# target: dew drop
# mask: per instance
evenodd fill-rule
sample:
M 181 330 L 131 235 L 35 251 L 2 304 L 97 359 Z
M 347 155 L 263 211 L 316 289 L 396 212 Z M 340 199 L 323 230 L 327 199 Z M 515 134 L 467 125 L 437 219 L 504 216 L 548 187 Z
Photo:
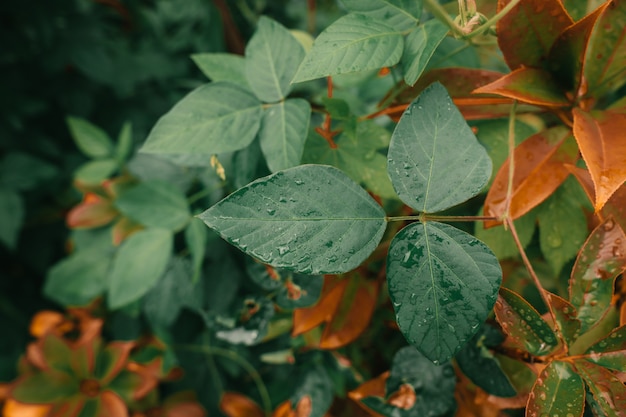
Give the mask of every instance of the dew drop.
M 284 255 L 290 251 L 288 250 L 290 250 L 288 246 L 278 246 L 277 248 L 280 256 Z
M 276 210 L 273 208 L 269 208 L 268 207 L 267 212 L 270 216 L 273 216 L 275 214 Z
M 294 181 L 296 185 L 303 185 L 304 183 L 303 181 L 298 179 L 299 180 L 296 180 Z

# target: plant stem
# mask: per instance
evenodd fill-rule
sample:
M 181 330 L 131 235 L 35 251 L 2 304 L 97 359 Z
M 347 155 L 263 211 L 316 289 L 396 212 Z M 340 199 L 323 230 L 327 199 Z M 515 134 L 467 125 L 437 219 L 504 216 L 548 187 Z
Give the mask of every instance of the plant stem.
M 418 215 L 398 216 L 393 216 L 384 218 L 388 222 L 405 221 L 432 221 L 455 222 L 480 221 L 498 220 L 498 218 L 491 216 L 455 216 L 435 215 L 431 215 L 423 213 Z
M 483 24 L 470 33 L 464 36 L 469 39 L 473 37 L 481 34 L 495 24 L 519 3 L 522 0 L 513 0 L 506 5 L 503 9 L 491 18 L 489 19 Z
M 272 412 L 271 400 L 266 387 L 259 374 L 251 364 L 235 352 L 222 348 L 211 346 L 200 346 L 194 345 L 181 344 L 173 346 L 176 349 L 194 352 L 203 353 L 210 356 L 215 355 L 223 357 L 236 363 L 246 371 L 254 381 L 256 385 L 263 404 L 263 408 L 266 416 L 270 416 Z
M 465 36 L 462 30 L 454 21 L 449 15 L 447 11 L 435 0 L 424 0 L 424 6 L 433 16 L 446 24 L 456 36 L 460 36 L 461 37 Z
M 315 33 L 316 23 L 315 25 L 316 19 L 316 0 L 307 0 L 307 30 L 309 34 L 314 35 Z
M 515 167 L 515 160 L 514 156 L 515 148 L 515 124 L 517 101 L 514 100 L 511 107 L 509 119 L 508 134 L 508 142 L 509 164 L 508 176 L 507 193 L 505 201 L 504 217 L 509 217 L 513 191 L 513 187 Z

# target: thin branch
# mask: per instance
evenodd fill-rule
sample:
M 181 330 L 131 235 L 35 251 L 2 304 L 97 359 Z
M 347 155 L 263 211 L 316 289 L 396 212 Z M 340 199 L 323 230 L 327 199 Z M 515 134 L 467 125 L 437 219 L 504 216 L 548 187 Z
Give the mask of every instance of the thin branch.
M 512 199 L 515 167 L 515 160 L 514 156 L 515 150 L 515 124 L 517 101 L 514 100 L 510 111 L 508 131 L 508 142 L 509 164 L 507 192 L 505 202 L 504 216 L 509 218 L 510 212 L 510 208 Z

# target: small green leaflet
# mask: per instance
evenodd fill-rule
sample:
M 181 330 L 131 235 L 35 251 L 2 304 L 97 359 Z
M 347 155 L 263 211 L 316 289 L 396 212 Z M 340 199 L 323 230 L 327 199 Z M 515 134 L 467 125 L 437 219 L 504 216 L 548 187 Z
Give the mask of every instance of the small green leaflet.
M 558 361 L 551 361 L 538 377 L 530 395 L 526 411 L 526 415 L 531 416 L 571 416 L 582 417 L 584 408 L 585 387 L 582 379 L 569 363 Z
M 115 201 L 115 205 L 121 213 L 137 222 L 149 227 L 162 228 L 174 231 L 181 231 L 191 219 L 189 208 L 185 195 L 176 187 L 167 182 L 156 180 L 143 182 L 123 192 Z
M 306 274 L 318 274 L 341 273 L 354 269 L 364 261 L 378 245 L 386 228 L 385 212 L 368 194 L 341 171 L 333 167 L 321 165 L 301 165 L 257 180 L 236 191 L 197 217 L 202 220 L 230 243 L 266 264 Z
M 120 247 L 113 261 L 112 269 L 108 277 L 108 306 L 112 309 L 120 308 L 138 299 L 148 292 L 156 283 L 165 271 L 171 255 L 173 244 L 173 237 L 172 232 L 162 229 L 147 229 L 135 233 L 125 240 Z
M 354 12 L 370 16 L 386 23 L 392 27 L 403 31 L 412 28 L 418 23 L 422 13 L 422 0 L 340 0 L 350 12 Z
M 611 332 L 611 333 L 588 348 L 586 352 L 589 361 L 605 367 L 619 371 L 623 371 L 626 367 L 626 326 L 621 326 Z
M 245 58 L 239 55 L 228 53 L 201 53 L 190 55 L 193 61 L 206 76 L 214 82 L 223 81 L 229 81 L 233 83 L 249 89 L 248 82 L 245 73 L 246 64 Z
M 407 85 L 413 86 L 424 71 L 436 49 L 446 36 L 449 30 L 448 26 L 436 19 L 432 19 L 414 29 L 406 38 L 403 55 L 401 61 L 404 73 L 404 79 Z
M 265 16 L 260 17 L 256 31 L 248 43 L 245 50 L 245 73 L 251 89 L 260 100 L 269 103 L 277 102 L 285 98 L 291 90 L 291 81 L 305 55 L 303 47 L 287 29 L 277 22 Z
M 311 50 L 306 56 L 300 66 L 292 82 L 301 82 L 332 75 L 375 69 L 394 65 L 399 62 L 402 54 L 404 41 L 401 33 L 383 21 L 361 14 L 351 13 L 340 18 L 325 29 L 316 39 Z
M 72 136 L 79 149 L 86 155 L 92 158 L 100 158 L 112 155 L 113 149 L 113 144 L 106 132 L 84 119 L 75 117 L 68 117 L 67 122 Z
M 271 105 L 264 109 L 263 117 L 259 133 L 260 145 L 270 171 L 275 172 L 296 166 L 300 163 L 302 156 L 309 126 L 311 111 L 309 103 L 303 99 L 297 98 L 287 100 Z
M 461 203 L 478 194 L 491 177 L 492 163 L 484 147 L 479 143 L 459 111 L 453 103 L 444 86 L 437 82 L 426 88 L 417 99 L 410 104 L 398 123 L 392 136 L 388 154 L 388 174 L 398 195 L 406 204 L 419 211 L 429 213 L 437 212 Z
M 197 156 L 217 154 L 242 149 L 250 144 L 258 132 L 262 115 L 261 103 L 252 94 L 233 84 L 226 82 L 216 82 L 199 87 L 180 100 L 169 112 L 162 116 L 153 128 L 140 151 L 148 153 L 167 154 L 187 154 Z
M 499 262 L 488 247 L 472 236 L 454 227 L 436 222 L 413 223 L 401 230 L 394 238 L 390 246 L 387 262 L 387 278 L 390 296 L 396 313 L 396 320 L 405 338 L 433 362 L 439 363 L 452 358 L 476 332 L 487 317 L 496 299 L 502 276 Z
M 21 196 L 13 190 L 0 185 L 0 243 L 11 249 L 16 249 L 18 237 L 23 222 L 25 212 L 24 207 L 24 203 Z

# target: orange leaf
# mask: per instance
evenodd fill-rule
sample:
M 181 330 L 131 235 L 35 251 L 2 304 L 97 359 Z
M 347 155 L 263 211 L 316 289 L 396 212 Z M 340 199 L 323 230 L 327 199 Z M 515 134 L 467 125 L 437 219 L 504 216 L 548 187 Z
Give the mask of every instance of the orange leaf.
M 348 393 L 349 398 L 355 401 L 360 403 L 361 399 L 371 396 L 385 397 L 386 380 L 390 377 L 390 371 L 387 371 L 375 378 L 367 381 L 354 390 Z
M 398 390 L 390 395 L 387 402 L 392 405 L 399 408 L 406 410 L 411 409 L 415 405 L 416 399 L 416 395 L 415 390 L 411 384 L 405 383 L 400 386 Z
M 286 400 L 277 407 L 274 411 L 272 415 L 274 417 L 294 417 L 295 413 L 292 409 L 290 400 Z
M 116 246 L 120 245 L 122 242 L 124 240 L 134 233 L 144 228 L 141 224 L 137 223 L 130 219 L 126 217 L 122 217 L 117 221 L 113 227 L 112 231 L 113 237 L 113 244 Z
M 300 398 L 297 404 L 294 417 L 310 417 L 312 410 L 312 400 L 309 395 L 305 395 Z
M 520 2 L 498 21 L 496 28 L 498 35 L 497 40 L 508 66 L 513 70 L 522 66 L 539 67 L 544 63 L 552 45 L 562 31 L 574 23 L 564 8 L 560 0 L 525 0 Z M 502 10 L 511 0 L 498 0 L 498 11 Z
M 320 299 L 317 304 L 308 308 L 295 309 L 293 319 L 294 325 L 292 335 L 295 336 L 302 334 L 332 319 L 334 312 L 341 300 L 346 283 L 344 280 L 326 275 Z
M 12 399 L 7 399 L 2 410 L 2 416 L 7 417 L 43 417 L 47 416 L 52 406 L 50 405 L 40 405 L 26 404 L 18 402 Z
M 263 417 L 264 414 L 260 407 L 253 401 L 244 395 L 234 392 L 225 392 L 221 398 L 219 407 L 222 412 L 229 417 Z
M 37 313 L 33 318 L 30 325 L 30 331 L 31 335 L 37 338 L 41 337 L 45 334 L 55 329 L 59 325 L 64 322 L 65 318 L 61 313 L 46 310 Z
M 119 417 L 128 417 L 128 410 L 124 401 L 113 391 L 108 390 L 100 393 L 100 406 L 101 404 L 100 412 L 93 417 L 108 417 L 112 416 Z
M 580 150 L 590 172 L 594 185 L 596 199 L 594 205 L 596 212 L 600 210 L 615 191 L 623 185 L 626 180 L 626 141 L 623 134 L 626 130 L 626 114 L 610 111 L 594 111 L 589 113 L 577 108 L 573 110 L 574 118 L 574 135 L 578 143 Z
M 530 104 L 534 105 L 550 107 L 561 107 L 568 106 L 569 102 L 564 93 L 560 88 L 549 72 L 539 69 L 521 67 L 493 82 L 477 89 L 473 92 L 478 93 L 496 94 Z
M 118 212 L 110 201 L 103 198 L 95 194 L 86 194 L 83 202 L 72 208 L 67 215 L 66 222 L 69 228 L 80 229 L 93 228 L 105 225 L 112 221 L 118 214 Z
M 568 140 L 571 136 L 571 132 L 563 127 L 555 127 L 531 136 L 519 145 L 514 152 L 515 169 L 512 187 L 512 198 L 510 206 L 510 215 L 512 219 L 519 218 L 546 199 L 566 178 L 570 172 L 564 164 L 574 164 L 578 156 L 577 150 L 573 141 Z M 488 193 L 485 202 L 484 211 L 485 215 L 499 217 L 505 214 L 509 171 L 509 158 L 498 172 Z M 484 227 L 491 227 L 500 223 L 496 221 L 487 221 Z

